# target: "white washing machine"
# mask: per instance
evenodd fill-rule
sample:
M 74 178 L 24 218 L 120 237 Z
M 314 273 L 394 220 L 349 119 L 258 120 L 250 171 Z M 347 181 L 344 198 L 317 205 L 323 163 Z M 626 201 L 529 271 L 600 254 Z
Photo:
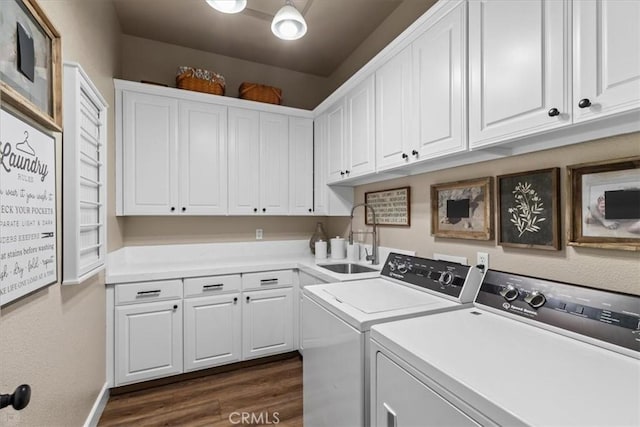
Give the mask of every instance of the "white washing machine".
M 458 309 L 469 306 L 476 292 L 482 276 L 477 268 L 454 263 L 391 253 L 387 259 L 379 278 L 310 286 L 303 288 L 303 374 L 304 426 L 355 427 L 369 425 L 368 417 L 369 411 L 369 331 L 371 326 L 378 323 Z
M 489 270 L 484 278 L 472 308 L 373 326 L 371 333 L 371 362 L 372 426 L 490 426 L 494 425 L 571 426 L 640 426 L 640 297 Z

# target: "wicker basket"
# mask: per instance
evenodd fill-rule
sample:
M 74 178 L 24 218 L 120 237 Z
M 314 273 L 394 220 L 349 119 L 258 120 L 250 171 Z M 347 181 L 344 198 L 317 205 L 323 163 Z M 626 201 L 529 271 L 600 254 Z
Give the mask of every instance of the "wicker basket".
M 176 78 L 177 88 L 201 92 L 218 95 L 225 95 L 225 80 L 223 76 L 212 71 L 182 66 L 184 67 L 179 67 Z
M 282 90 L 279 88 L 255 83 L 243 82 L 239 88 L 239 98 L 249 100 L 280 105 L 282 101 Z

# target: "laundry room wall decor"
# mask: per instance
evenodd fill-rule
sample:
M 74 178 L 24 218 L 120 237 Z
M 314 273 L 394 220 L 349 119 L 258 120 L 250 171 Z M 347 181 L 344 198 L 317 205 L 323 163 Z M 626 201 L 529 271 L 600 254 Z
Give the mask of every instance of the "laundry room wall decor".
M 0 294 L 0 307 L 40 288 L 57 282 L 56 190 L 55 139 L 4 110 L 0 110 Z
M 371 205 L 375 211 L 376 215 L 376 225 L 405 226 L 410 226 L 410 187 L 404 187 L 365 193 L 365 202 Z M 367 209 L 365 221 L 367 225 L 373 225 L 373 216 L 370 210 Z

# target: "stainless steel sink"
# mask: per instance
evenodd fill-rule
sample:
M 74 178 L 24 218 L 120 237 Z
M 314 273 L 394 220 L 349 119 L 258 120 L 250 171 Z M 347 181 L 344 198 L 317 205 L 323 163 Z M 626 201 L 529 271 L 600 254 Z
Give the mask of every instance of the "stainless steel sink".
M 340 264 L 319 264 L 318 266 L 340 274 L 352 274 L 374 272 L 378 270 L 357 264 L 347 263 L 342 263 Z

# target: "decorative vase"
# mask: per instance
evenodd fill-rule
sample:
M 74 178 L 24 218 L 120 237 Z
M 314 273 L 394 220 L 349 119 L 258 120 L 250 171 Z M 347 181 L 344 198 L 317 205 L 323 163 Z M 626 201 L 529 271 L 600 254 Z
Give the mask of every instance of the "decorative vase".
M 316 241 L 323 241 L 328 242 L 328 236 L 323 227 L 323 224 L 320 222 L 318 222 L 316 228 L 316 229 L 312 236 L 311 236 L 309 244 L 312 254 L 315 254 L 315 245 Z

